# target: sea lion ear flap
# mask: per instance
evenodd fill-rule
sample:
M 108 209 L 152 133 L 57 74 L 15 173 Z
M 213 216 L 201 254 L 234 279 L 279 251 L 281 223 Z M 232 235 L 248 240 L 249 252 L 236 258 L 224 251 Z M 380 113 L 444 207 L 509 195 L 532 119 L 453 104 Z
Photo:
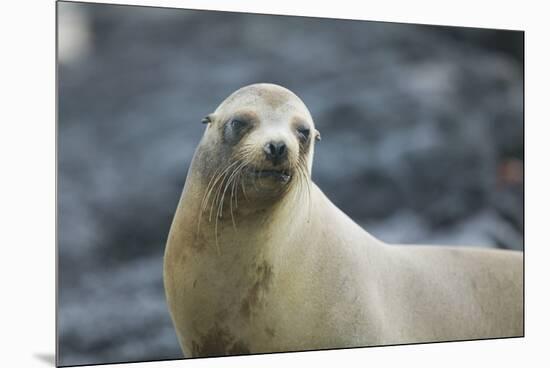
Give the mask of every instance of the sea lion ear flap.
M 213 122 L 214 118 L 214 114 L 209 114 L 201 120 L 201 123 L 204 124 L 209 124 Z
M 317 141 L 321 141 L 321 137 L 320 133 L 316 128 L 315 131 L 315 140 Z

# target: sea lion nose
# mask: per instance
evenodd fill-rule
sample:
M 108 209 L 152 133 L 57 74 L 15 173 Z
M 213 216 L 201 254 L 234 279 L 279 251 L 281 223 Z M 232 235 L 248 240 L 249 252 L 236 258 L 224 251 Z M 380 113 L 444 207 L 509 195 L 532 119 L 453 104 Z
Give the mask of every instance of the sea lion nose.
M 282 141 L 275 142 L 271 141 L 266 144 L 263 149 L 266 155 L 266 158 L 271 161 L 275 166 L 282 161 L 287 158 L 287 149 L 286 144 Z

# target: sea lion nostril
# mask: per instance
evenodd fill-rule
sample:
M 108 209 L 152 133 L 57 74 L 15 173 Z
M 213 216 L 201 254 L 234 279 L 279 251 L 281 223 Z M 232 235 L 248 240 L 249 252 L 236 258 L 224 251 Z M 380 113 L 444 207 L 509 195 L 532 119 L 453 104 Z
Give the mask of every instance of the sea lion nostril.
M 268 143 L 263 147 L 264 152 L 268 158 L 271 156 L 275 155 L 275 148 L 273 144 L 272 143 Z
M 285 143 L 281 141 L 279 142 L 270 142 L 265 145 L 263 149 L 266 155 L 267 159 L 275 163 L 280 161 L 286 157 L 287 152 L 287 148 Z
M 277 154 L 277 150 L 274 144 L 270 143 L 269 145 L 270 155 L 275 155 Z

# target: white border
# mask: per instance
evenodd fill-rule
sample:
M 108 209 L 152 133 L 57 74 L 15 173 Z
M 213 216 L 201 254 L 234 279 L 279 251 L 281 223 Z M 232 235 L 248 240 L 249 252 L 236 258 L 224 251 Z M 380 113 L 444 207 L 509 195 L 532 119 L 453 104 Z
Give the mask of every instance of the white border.
M 545 210 L 548 205 L 548 134 L 548 70 L 550 65 L 546 19 L 543 4 L 538 8 L 520 1 L 509 4 L 499 1 L 464 1 L 450 3 L 438 1 L 378 1 L 372 4 L 348 0 L 327 3 L 284 0 L 266 2 L 209 0 L 172 1 L 122 1 L 127 4 L 226 10 L 430 24 L 454 25 L 526 30 L 526 245 L 526 339 L 452 343 L 285 354 L 116 365 L 117 367 L 189 367 L 326 366 L 341 366 L 474 367 L 483 366 L 516 367 L 532 361 L 544 360 L 549 332 L 548 267 L 550 242 L 545 231 L 549 221 Z M 2 307 L 0 314 L 2 341 L 1 366 L 47 367 L 51 366 L 35 356 L 54 353 L 54 226 L 55 193 L 54 68 L 54 2 L 50 0 L 12 1 L 1 4 L 0 38 L 2 84 L 0 146 L 0 226 Z M 117 3 L 112 1 L 96 1 L 104 3 Z

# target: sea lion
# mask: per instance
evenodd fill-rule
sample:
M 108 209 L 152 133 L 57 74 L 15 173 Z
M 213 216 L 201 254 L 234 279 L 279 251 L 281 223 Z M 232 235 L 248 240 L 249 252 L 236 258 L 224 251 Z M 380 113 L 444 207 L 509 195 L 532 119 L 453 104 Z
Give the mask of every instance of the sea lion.
M 193 158 L 169 234 L 164 259 L 164 280 L 167 300 L 180 344 L 186 357 L 210 356 L 473 339 L 516 336 L 523 335 L 523 268 L 521 252 L 455 247 L 389 245 L 373 237 L 335 206 L 311 180 L 314 145 L 320 136 L 305 104 L 291 91 L 273 84 L 254 84 L 237 90 L 203 121 L 207 127 Z

